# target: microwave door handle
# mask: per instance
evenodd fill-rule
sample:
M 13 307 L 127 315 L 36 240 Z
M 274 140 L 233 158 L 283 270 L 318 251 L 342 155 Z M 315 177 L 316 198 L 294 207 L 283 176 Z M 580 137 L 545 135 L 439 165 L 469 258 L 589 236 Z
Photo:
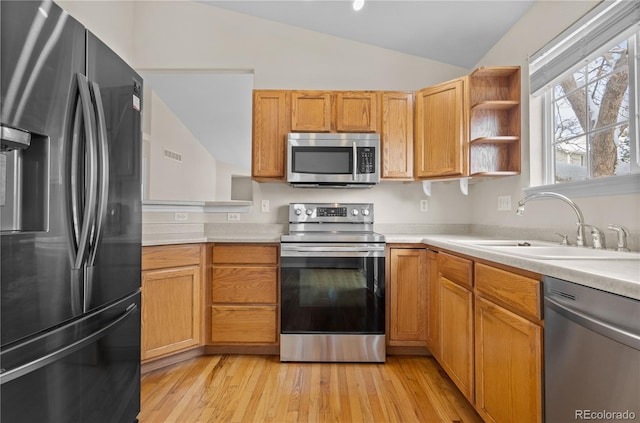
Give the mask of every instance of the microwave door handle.
M 352 179 L 354 182 L 357 181 L 357 146 L 356 141 L 353 141 L 352 144 L 353 151 L 352 168 Z

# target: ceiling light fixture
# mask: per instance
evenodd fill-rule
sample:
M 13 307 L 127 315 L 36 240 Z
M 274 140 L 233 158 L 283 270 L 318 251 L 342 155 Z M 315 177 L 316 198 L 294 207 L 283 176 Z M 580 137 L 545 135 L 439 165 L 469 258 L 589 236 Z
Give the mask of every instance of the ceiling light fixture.
M 365 1 L 366 0 L 354 0 L 353 5 L 353 9 L 356 11 L 358 11 L 362 9 L 364 5 Z

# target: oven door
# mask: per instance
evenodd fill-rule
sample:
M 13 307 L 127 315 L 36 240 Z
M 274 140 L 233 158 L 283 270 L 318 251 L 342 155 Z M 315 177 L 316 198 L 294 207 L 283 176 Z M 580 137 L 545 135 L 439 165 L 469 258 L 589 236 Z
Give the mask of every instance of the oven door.
M 374 244 L 352 243 L 337 244 L 325 243 L 283 243 L 281 247 L 281 334 L 385 334 L 385 243 Z

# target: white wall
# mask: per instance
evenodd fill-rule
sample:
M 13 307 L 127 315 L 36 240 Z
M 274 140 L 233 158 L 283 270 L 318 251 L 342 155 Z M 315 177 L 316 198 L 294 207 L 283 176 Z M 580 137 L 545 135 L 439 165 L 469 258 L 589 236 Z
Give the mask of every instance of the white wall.
M 473 212 L 471 224 L 498 224 L 506 226 L 547 227 L 556 227 L 572 235 L 575 231 L 575 217 L 573 212 L 567 205 L 555 200 L 543 201 L 528 204 L 526 214 L 520 218 L 515 215 L 515 204 L 523 196 L 522 189 L 531 183 L 539 185 L 541 180 L 541 168 L 542 140 L 540 134 L 541 117 L 538 98 L 529 103 L 528 56 L 534 53 L 598 3 L 597 1 L 537 1 L 528 12 L 481 60 L 477 65 L 521 65 L 522 72 L 522 176 L 481 182 L 472 187 L 471 194 Z M 640 194 L 599 197 L 575 198 L 584 213 L 586 221 L 603 229 L 610 223 L 623 224 L 634 232 L 640 231 Z M 508 212 L 497 211 L 497 196 L 511 195 L 513 210 Z
M 414 90 L 466 74 L 466 69 L 355 42 L 229 11 L 195 2 L 175 1 L 141 1 L 135 3 L 136 28 L 134 41 L 137 67 L 151 69 L 174 68 L 189 69 L 250 69 L 254 71 L 254 88 L 293 89 L 329 89 Z
M 254 71 L 255 88 L 292 89 L 337 89 L 414 90 L 466 74 L 469 70 L 240 14 L 194 2 L 178 1 L 112 1 L 102 2 L 62 1 L 61 5 L 139 69 L 238 69 Z M 284 222 L 284 206 L 291 201 L 362 201 L 375 203 L 379 223 L 464 223 L 539 226 L 555 225 L 572 230 L 573 218 L 565 205 L 550 201 L 532 203 L 524 217 L 516 218 L 514 212 L 497 212 L 497 195 L 511 195 L 513 204 L 522 196 L 521 188 L 529 185 L 530 170 L 534 180 L 540 175 L 537 160 L 540 150 L 540 142 L 535 126 L 530 128 L 528 94 L 527 58 L 598 2 L 592 1 L 548 1 L 538 0 L 529 11 L 477 65 L 522 65 L 523 163 L 521 176 L 486 181 L 471 185 L 469 199 L 461 195 L 455 183 L 435 183 L 428 213 L 419 213 L 419 200 L 425 198 L 419 183 L 384 183 L 368 191 L 307 191 L 291 188 L 283 184 L 255 183 L 254 201 L 271 200 L 271 212 L 262 214 L 257 206 L 250 214 L 241 216 L 243 221 L 264 222 Z M 610 222 L 621 223 L 638 232 L 639 195 L 611 197 L 578 199 L 588 221 L 601 227 Z M 194 186 L 176 184 L 160 179 L 150 197 L 157 199 L 175 199 L 173 191 L 190 200 L 211 200 L 209 192 L 188 192 Z M 173 171 L 171 162 L 154 158 L 151 163 L 152 179 L 165 177 Z M 182 175 L 189 181 L 197 180 L 195 166 L 183 166 Z M 615 202 L 616 207 L 601 207 Z
M 145 134 L 145 138 L 149 141 L 149 180 L 148 187 L 149 199 L 156 200 L 201 201 L 216 201 L 216 161 L 158 96 L 152 90 L 145 90 L 143 113 L 147 113 L 149 125 L 149 133 Z M 165 148 L 182 156 L 181 162 L 165 158 L 164 153 Z

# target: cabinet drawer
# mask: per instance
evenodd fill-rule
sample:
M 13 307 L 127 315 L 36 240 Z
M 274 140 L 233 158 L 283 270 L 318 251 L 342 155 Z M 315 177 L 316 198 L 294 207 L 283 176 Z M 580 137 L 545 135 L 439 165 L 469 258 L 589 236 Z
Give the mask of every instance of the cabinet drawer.
M 211 338 L 214 343 L 273 343 L 277 342 L 276 324 L 277 320 L 276 306 L 212 306 L 211 311 Z
M 451 281 L 467 287 L 471 288 L 473 284 L 473 262 L 470 260 L 455 256 L 441 252 L 438 253 L 437 264 L 438 272 Z
M 486 297 L 491 298 L 508 306 L 515 310 L 537 319 L 541 319 L 541 285 L 539 280 L 527 277 L 514 273 L 483 264 L 476 264 L 475 269 L 475 282 L 478 293 Z
M 182 267 L 200 264 L 200 244 L 193 245 L 176 245 L 149 247 L 142 247 L 142 270 Z
M 277 303 L 277 287 L 278 273 L 276 267 L 217 267 L 212 270 L 212 302 L 217 303 Z
M 226 244 L 215 244 L 212 249 L 212 262 L 215 264 L 272 264 L 274 265 L 278 263 L 278 247 L 274 245 Z

